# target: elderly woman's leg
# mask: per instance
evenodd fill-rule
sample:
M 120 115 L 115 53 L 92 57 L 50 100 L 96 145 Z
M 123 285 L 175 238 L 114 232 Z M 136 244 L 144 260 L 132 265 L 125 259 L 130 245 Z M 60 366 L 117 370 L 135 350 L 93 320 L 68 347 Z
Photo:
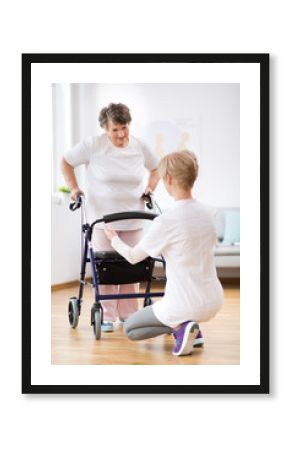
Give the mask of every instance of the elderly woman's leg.
M 126 299 L 118 300 L 117 303 L 118 315 L 121 320 L 125 320 L 138 310 L 138 301 L 135 297 L 130 299 Z M 143 233 L 143 229 L 137 229 L 139 230 L 126 231 L 122 231 L 118 232 L 119 237 L 128 245 L 133 247 L 141 240 Z M 125 284 L 119 286 L 119 294 L 128 293 L 132 294 L 139 293 L 139 282 L 134 284 Z

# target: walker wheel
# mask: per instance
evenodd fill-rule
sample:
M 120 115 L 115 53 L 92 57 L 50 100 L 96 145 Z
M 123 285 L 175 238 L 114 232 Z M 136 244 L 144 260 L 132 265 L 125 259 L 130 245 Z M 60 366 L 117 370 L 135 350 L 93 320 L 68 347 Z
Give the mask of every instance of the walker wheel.
M 79 303 L 78 299 L 74 297 L 72 297 L 69 302 L 68 310 L 68 314 L 69 322 L 72 328 L 76 328 L 78 324 L 80 312 Z
M 146 299 L 145 297 L 144 303 L 144 307 L 145 307 L 149 306 L 153 304 L 153 300 L 149 297 L 147 297 Z
M 96 340 L 100 340 L 101 338 L 101 328 L 102 314 L 100 309 L 94 312 L 94 319 L 93 328 Z

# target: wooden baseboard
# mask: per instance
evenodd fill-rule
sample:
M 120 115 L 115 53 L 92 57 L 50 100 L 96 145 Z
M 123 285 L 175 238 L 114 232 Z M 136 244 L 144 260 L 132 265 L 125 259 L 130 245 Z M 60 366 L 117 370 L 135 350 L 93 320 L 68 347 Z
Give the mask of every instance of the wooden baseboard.
M 233 277 L 229 278 L 223 277 L 219 277 L 220 281 L 223 287 L 235 287 L 240 288 L 240 278 L 235 278 Z
M 78 280 L 74 280 L 69 282 L 52 285 L 51 286 L 51 292 L 54 292 L 59 290 L 66 289 L 79 286 L 79 282 Z M 152 285 L 156 287 L 160 286 L 160 287 L 164 286 L 164 281 L 154 281 L 153 279 L 152 284 Z M 141 282 L 140 284 L 140 288 L 143 289 L 144 288 L 145 290 L 145 283 Z M 85 279 L 87 282 L 91 282 L 91 277 L 89 277 Z
M 59 290 L 66 289 L 79 286 L 79 282 L 78 280 L 74 280 L 69 282 L 57 284 L 51 286 L 51 292 L 54 292 Z M 227 287 L 227 286 L 240 288 L 240 279 L 238 278 L 220 278 L 220 283 L 221 281 L 222 286 Z M 153 281 L 152 284 L 157 287 L 160 286 L 164 286 L 164 281 Z M 141 289 L 144 288 L 145 284 L 141 282 Z M 90 282 L 91 278 L 89 277 L 85 279 L 87 280 L 86 281 Z
M 67 289 L 73 287 L 77 287 L 79 285 L 79 281 L 78 280 L 74 280 L 69 282 L 52 285 L 51 286 L 51 292 L 58 291 L 58 290 Z M 86 279 L 86 281 L 89 281 L 91 279 Z

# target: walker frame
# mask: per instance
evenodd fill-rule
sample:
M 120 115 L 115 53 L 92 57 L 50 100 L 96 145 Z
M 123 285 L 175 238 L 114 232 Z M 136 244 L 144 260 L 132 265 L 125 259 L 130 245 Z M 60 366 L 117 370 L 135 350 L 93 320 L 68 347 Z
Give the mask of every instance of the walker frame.
M 94 291 L 94 302 L 91 308 L 91 322 L 96 340 L 101 339 L 101 326 L 103 322 L 103 310 L 101 301 L 112 300 L 117 299 L 144 298 L 144 307 L 151 305 L 153 302 L 152 297 L 160 297 L 164 295 L 164 292 L 151 292 L 151 284 L 154 279 L 159 280 L 164 280 L 164 278 L 153 277 L 155 262 L 161 262 L 165 271 L 165 262 L 162 256 L 159 258 L 148 257 L 144 260 L 134 265 L 130 264 L 128 261 L 116 252 L 112 251 L 93 251 L 92 238 L 94 227 L 97 223 L 110 223 L 115 221 L 137 219 L 154 220 L 157 214 L 149 213 L 141 211 L 122 212 L 106 215 L 89 224 L 86 218 L 84 195 L 80 195 L 75 201 L 68 206 L 72 212 L 81 207 L 81 266 L 79 292 L 77 297 L 71 297 L 69 301 L 68 310 L 68 317 L 71 328 L 77 328 L 83 300 L 84 285 L 90 285 Z M 136 293 L 108 294 L 104 295 L 100 294 L 99 285 L 106 284 L 114 285 L 135 283 L 138 282 L 146 282 L 145 293 Z M 87 262 L 90 263 L 92 278 L 92 283 L 85 280 Z M 148 208 L 153 209 L 152 200 L 150 195 L 142 196 Z

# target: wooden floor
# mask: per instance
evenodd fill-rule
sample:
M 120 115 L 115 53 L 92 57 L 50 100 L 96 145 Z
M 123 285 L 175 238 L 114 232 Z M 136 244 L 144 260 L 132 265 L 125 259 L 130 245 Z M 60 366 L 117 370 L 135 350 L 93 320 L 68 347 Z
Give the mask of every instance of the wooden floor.
M 144 341 L 136 342 L 129 341 L 123 333 L 122 324 L 117 324 L 113 333 L 102 333 L 101 340 L 95 340 L 93 330 L 90 324 L 90 311 L 93 301 L 93 295 L 90 287 L 85 288 L 84 300 L 82 304 L 82 311 L 77 329 L 71 329 L 68 321 L 67 312 L 69 298 L 78 294 L 78 288 L 76 286 L 52 292 L 52 364 L 59 365 L 93 365 L 97 364 L 106 365 L 134 364 L 139 365 L 193 365 L 239 365 L 240 357 L 240 291 L 238 287 L 225 286 L 225 303 L 218 315 L 211 322 L 200 324 L 205 340 L 205 345 L 203 349 L 196 349 L 191 356 L 175 357 L 171 355 L 173 340 L 172 336 L 166 335 Z

